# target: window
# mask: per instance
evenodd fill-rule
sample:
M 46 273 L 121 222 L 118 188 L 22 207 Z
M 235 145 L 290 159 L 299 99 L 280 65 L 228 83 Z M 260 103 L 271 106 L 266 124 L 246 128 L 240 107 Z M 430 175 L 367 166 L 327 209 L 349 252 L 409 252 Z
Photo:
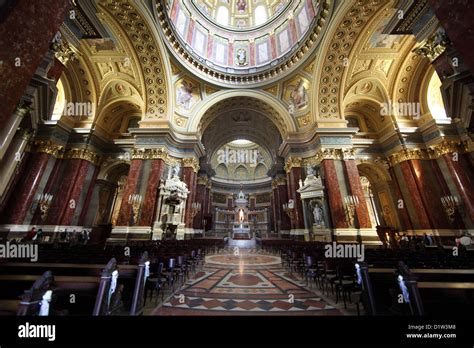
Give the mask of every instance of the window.
M 444 104 L 440 88 L 442 83 L 438 76 L 436 72 L 434 72 L 431 78 L 428 88 L 427 100 L 429 109 L 434 119 L 446 119 L 447 115 L 444 106 Z
M 261 25 L 267 22 L 268 18 L 266 10 L 264 5 L 260 5 L 255 8 L 254 16 L 255 18 L 255 25 Z
M 217 10 L 216 19 L 217 23 L 225 26 L 229 25 L 229 9 L 224 6 L 219 6 Z
M 57 84 L 57 87 L 58 91 L 51 120 L 56 120 L 56 121 L 60 119 L 62 115 L 66 105 L 65 94 L 63 85 L 60 79 Z

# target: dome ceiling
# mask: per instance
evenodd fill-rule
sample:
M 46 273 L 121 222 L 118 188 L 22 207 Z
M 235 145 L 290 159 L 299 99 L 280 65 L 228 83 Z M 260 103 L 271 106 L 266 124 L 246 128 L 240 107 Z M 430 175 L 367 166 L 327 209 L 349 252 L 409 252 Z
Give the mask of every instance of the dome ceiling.
M 329 13 L 328 0 L 166 0 L 165 9 L 160 1 L 157 6 L 163 33 L 168 47 L 180 61 L 201 78 L 217 84 L 236 87 L 254 85 L 263 85 L 277 78 L 285 76 L 306 59 L 317 45 Z

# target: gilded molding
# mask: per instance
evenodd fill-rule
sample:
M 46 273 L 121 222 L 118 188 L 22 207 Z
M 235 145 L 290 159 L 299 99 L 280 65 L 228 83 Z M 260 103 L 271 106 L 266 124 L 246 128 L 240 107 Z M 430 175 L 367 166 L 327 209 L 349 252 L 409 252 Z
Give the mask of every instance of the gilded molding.
M 395 165 L 408 160 L 434 160 L 439 158 L 444 155 L 454 153 L 456 152 L 461 153 L 471 152 L 469 141 L 452 141 L 444 140 L 437 144 L 433 145 L 426 149 L 421 149 L 417 148 L 411 149 L 404 149 L 393 154 L 387 157 L 391 166 Z
M 190 157 L 188 158 L 184 158 L 182 159 L 182 163 L 183 167 L 191 167 L 196 174 L 199 170 L 200 169 L 199 162 L 195 157 Z
M 354 150 L 352 149 L 344 149 L 324 148 L 326 149 L 321 149 L 312 157 L 304 159 L 305 166 L 315 166 L 320 164 L 324 160 L 336 160 L 351 159 L 355 159 Z
M 179 164 L 179 159 L 172 157 L 168 152 L 166 148 L 151 148 L 147 149 L 143 148 L 133 148 L 131 159 L 152 160 L 160 159 L 169 165 L 174 166 Z
M 449 42 L 449 40 L 446 35 L 443 31 L 438 31 L 430 37 L 422 42 L 420 46 L 414 49 L 413 52 L 424 57 L 426 57 L 432 62 L 437 59 L 440 55 L 444 53 Z
M 102 160 L 102 156 L 90 150 L 82 148 L 68 148 L 64 153 L 62 157 L 64 159 L 78 159 L 87 161 L 93 164 L 94 165 L 98 166 L 100 165 Z
M 201 176 L 197 178 L 197 184 L 199 185 L 203 185 L 207 187 L 207 186 L 209 183 L 209 181 L 208 177 L 204 176 Z
M 287 173 L 293 168 L 298 168 L 303 166 L 303 159 L 300 157 L 294 157 L 290 156 L 285 162 L 285 164 L 284 168 Z
M 278 186 L 282 186 L 287 185 L 287 183 L 286 178 L 282 177 L 278 177 L 273 180 L 272 181 L 272 189 L 274 189 L 278 187 Z
M 50 155 L 56 158 L 61 158 L 63 153 L 64 153 L 64 146 L 61 145 L 54 142 L 50 140 L 35 140 L 31 143 L 30 143 L 28 151 L 31 152 L 41 153 L 45 153 Z

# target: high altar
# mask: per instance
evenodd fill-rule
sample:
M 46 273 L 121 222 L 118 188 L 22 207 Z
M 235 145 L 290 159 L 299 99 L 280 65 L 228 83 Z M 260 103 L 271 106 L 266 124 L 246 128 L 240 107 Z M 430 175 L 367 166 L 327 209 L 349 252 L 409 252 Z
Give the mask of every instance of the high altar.
M 235 202 L 235 206 L 234 211 L 235 213 L 233 229 L 232 228 L 233 234 L 233 238 L 239 236 L 250 238 L 249 210 L 248 207 L 248 200 L 244 194 L 241 189 Z

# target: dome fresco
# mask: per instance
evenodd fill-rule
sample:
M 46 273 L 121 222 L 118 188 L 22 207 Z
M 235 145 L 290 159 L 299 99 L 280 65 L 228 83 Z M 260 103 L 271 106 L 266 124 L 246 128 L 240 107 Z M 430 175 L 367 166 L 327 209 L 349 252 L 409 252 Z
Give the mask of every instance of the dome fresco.
M 259 81 L 265 78 L 264 73 L 290 61 L 297 53 L 299 62 L 301 57 L 309 55 L 321 28 L 321 18 L 327 15 L 325 1 L 309 0 L 194 0 L 168 0 L 165 11 L 170 31 L 162 27 L 168 38 L 167 43 L 175 54 L 185 55 L 194 68 L 198 65 L 201 71 L 212 71 L 232 76 L 245 76 L 261 74 L 253 79 Z M 227 78 L 228 81 L 233 82 L 233 78 Z M 292 61 L 285 69 L 292 66 Z M 300 48 L 303 54 L 298 53 Z

